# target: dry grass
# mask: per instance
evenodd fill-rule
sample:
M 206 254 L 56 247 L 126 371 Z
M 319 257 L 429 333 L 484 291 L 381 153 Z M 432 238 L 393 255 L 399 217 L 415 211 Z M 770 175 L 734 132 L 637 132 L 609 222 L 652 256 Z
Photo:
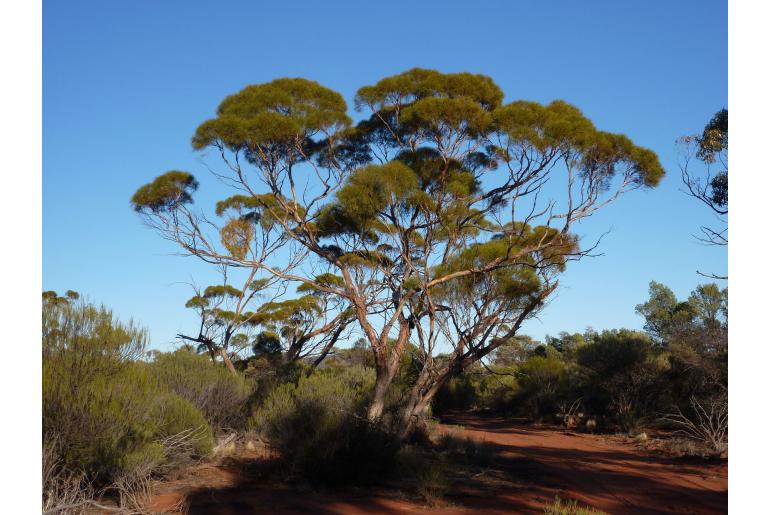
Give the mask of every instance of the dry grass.
M 587 506 L 582 506 L 575 500 L 570 500 L 564 501 L 557 497 L 556 497 L 553 503 L 545 508 L 544 515 L 607 515 L 606 513 Z

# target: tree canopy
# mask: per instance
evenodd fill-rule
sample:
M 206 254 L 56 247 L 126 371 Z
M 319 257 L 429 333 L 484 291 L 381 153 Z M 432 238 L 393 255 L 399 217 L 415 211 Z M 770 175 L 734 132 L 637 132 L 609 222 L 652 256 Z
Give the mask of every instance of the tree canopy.
M 409 344 L 414 342 L 421 371 L 408 409 L 420 411 L 447 376 L 484 357 L 515 335 L 522 322 L 542 309 L 568 263 L 590 254 L 596 243 L 585 244 L 573 231 L 576 224 L 631 189 L 656 187 L 665 173 L 654 152 L 636 144 L 627 136 L 599 130 L 579 109 L 559 99 L 545 105 L 519 99 L 505 104 L 503 92 L 489 76 L 469 73 L 451 73 L 415 68 L 359 88 L 353 105 L 364 117 L 354 125 L 341 95 L 315 82 L 297 78 L 252 85 L 222 100 L 213 118 L 203 122 L 192 137 L 193 149 L 216 149 L 224 169 L 215 173 L 235 191 L 216 205 L 216 213 L 226 220 L 219 225 L 191 207 L 195 178 L 184 172 L 170 172 L 138 190 L 131 202 L 147 223 L 188 253 L 222 267 L 250 270 L 249 274 L 297 284 L 302 291 L 337 299 L 331 319 L 340 321 L 342 312 L 351 313 L 373 352 L 377 378 L 369 418 L 381 417 L 384 399 Z M 311 315 L 314 299 L 306 295 L 264 307 L 262 315 L 279 317 L 285 333 L 299 311 Z M 434 358 L 440 351 L 449 354 L 440 364 Z

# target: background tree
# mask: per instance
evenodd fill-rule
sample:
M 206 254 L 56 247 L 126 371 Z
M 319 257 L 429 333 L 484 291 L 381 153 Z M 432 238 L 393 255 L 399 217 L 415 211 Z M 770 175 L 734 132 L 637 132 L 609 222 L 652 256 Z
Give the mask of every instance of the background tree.
M 701 226 L 701 236 L 695 236 L 700 241 L 714 245 L 728 245 L 727 227 L 728 201 L 728 109 L 720 109 L 704 128 L 701 135 L 684 136 L 678 140 L 680 151 L 680 169 L 687 193 L 707 206 L 716 216 L 723 228 L 714 228 L 707 226 Z M 702 170 L 695 171 L 692 166 L 695 160 L 702 165 Z M 700 273 L 705 276 L 724 280 L 728 277 Z
M 668 389 L 675 401 L 686 409 L 690 404 L 690 398 L 695 397 L 704 401 L 721 396 L 727 391 L 728 325 L 727 289 L 721 289 L 715 284 L 700 285 L 692 292 L 686 301 L 678 301 L 670 289 L 653 281 L 650 285 L 650 300 L 637 306 L 637 312 L 646 318 L 645 328 L 655 340 L 667 350 L 671 366 Z
M 587 255 L 593 246 L 581 250 L 571 228 L 630 189 L 655 186 L 664 173 L 654 153 L 633 144 L 626 136 L 601 132 L 575 107 L 558 100 L 546 106 L 522 100 L 503 105 L 503 94 L 489 77 L 467 73 L 445 74 L 431 70 L 413 69 L 358 90 L 354 105 L 370 115 L 353 127 L 341 95 L 305 79 L 282 79 L 246 88 L 221 102 L 216 117 L 201 124 L 192 140 L 195 149 L 215 149 L 227 169 L 218 175 L 238 192 L 218 205 L 249 211 L 219 227 L 189 208 L 195 181 L 188 173 L 162 176 L 135 194 L 134 206 L 160 234 L 206 261 L 238 267 L 257 267 L 281 279 L 301 282 L 314 290 L 342 298 L 350 306 L 375 359 L 376 381 L 367 417 L 374 422 L 382 416 L 389 388 L 398 372 L 410 338 L 415 337 L 422 370 L 403 420 L 417 416 L 441 381 L 470 363 L 481 359 L 514 336 L 523 321 L 537 312 L 558 285 L 556 278 L 568 261 Z M 439 298 L 449 290 L 467 290 L 469 281 L 513 284 L 506 297 L 482 307 L 476 327 L 455 325 Z M 322 284 L 314 279 L 321 273 L 331 273 L 341 278 L 341 284 Z M 434 356 L 443 348 L 452 349 L 449 361 L 438 368 Z M 285 248 L 280 260 L 273 253 L 277 245 Z M 209 232 L 220 234 L 221 246 Z M 462 331 L 473 339 L 456 337 Z
M 655 412 L 661 399 L 660 378 L 668 366 L 665 356 L 653 344 L 650 338 L 644 333 L 626 330 L 605 331 L 598 335 L 588 344 L 581 347 L 577 353 L 577 362 L 590 372 L 584 388 L 584 400 L 587 407 L 595 413 L 601 413 L 605 410 L 614 417 L 623 429 L 627 431 L 634 430 L 644 416 Z
M 255 342 L 255 354 L 271 354 L 280 353 L 286 362 L 312 357 L 312 366 L 316 367 L 327 357 L 354 319 L 353 313 L 340 297 L 318 290 L 307 284 L 302 284 L 296 289 L 301 296 L 289 300 L 267 302 L 257 309 L 255 320 L 265 329 L 259 336 L 259 341 Z M 315 277 L 315 282 L 319 284 L 341 284 L 343 280 L 331 274 Z
M 194 310 L 199 316 L 199 327 L 197 336 L 178 334 L 179 338 L 185 341 L 194 342 L 198 345 L 198 352 L 207 352 L 213 361 L 221 359 L 231 373 L 238 374 L 233 362 L 233 356 L 246 348 L 260 319 L 249 307 L 269 285 L 269 280 L 254 278 L 259 269 L 253 266 L 241 290 L 227 283 L 228 272 L 227 267 L 222 267 L 223 284 L 208 286 L 204 290 L 196 289 L 196 294 L 185 303 L 186 307 Z

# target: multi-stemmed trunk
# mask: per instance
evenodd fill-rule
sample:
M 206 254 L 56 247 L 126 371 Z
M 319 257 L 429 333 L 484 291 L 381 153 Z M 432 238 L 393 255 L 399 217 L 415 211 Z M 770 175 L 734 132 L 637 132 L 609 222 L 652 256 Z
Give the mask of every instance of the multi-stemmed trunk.
M 375 355 L 375 364 L 376 378 L 372 400 L 368 408 L 367 417 L 370 422 L 376 422 L 380 420 L 384 411 L 388 392 L 393 381 L 400 368 L 403 353 L 410 334 L 410 323 L 403 317 L 399 322 L 399 331 L 398 336 L 392 347 L 389 346 L 387 331 L 383 333 L 373 346 L 373 351 Z
M 408 400 L 400 415 L 398 434 L 399 438 L 403 440 L 408 437 L 413 430 L 419 425 L 420 421 L 424 420 L 428 410 L 437 392 L 444 384 L 450 376 L 449 370 L 444 370 L 439 373 L 426 364 L 421 371 L 415 383 L 412 387 Z

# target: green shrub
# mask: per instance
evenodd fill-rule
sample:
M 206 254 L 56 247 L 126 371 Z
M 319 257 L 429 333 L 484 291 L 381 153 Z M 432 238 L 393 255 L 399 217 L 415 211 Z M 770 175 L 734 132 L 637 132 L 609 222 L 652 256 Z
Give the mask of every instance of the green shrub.
M 77 356 L 62 355 L 54 359 L 45 360 L 43 366 L 43 423 L 44 439 L 57 439 L 62 453 L 61 460 L 69 470 L 81 470 L 90 478 L 100 483 L 106 483 L 138 463 L 156 463 L 163 457 L 154 442 L 158 426 L 154 414 L 157 385 L 140 367 L 126 365 L 117 373 L 106 375 L 97 373 L 88 380 L 73 381 L 76 376 L 68 376 L 71 362 L 77 360 Z
M 367 482 L 390 468 L 398 444 L 390 434 L 368 423 L 362 415 L 373 384 L 372 372 L 356 368 L 347 368 L 343 371 L 323 370 L 300 378 L 297 383 L 287 383 L 277 387 L 251 419 L 252 424 L 279 452 L 290 473 L 299 475 L 313 482 L 333 484 L 349 481 Z
M 478 389 L 478 385 L 472 376 L 466 374 L 450 378 L 437 392 L 432 405 L 434 411 L 437 415 L 441 415 L 449 411 L 457 410 L 462 411 L 468 410 L 476 406 L 480 397 Z
M 211 426 L 216 429 L 244 429 L 247 425 L 249 399 L 254 390 L 254 382 L 232 374 L 221 364 L 212 362 L 209 358 L 183 347 L 172 353 L 156 353 L 151 364 L 151 369 L 162 386 L 190 402 L 202 412 Z
M 213 446 L 213 439 L 212 430 L 202 412 L 188 401 L 175 394 L 169 394 L 160 399 L 158 406 L 158 414 L 159 426 L 157 432 L 157 436 L 164 439 L 187 433 L 191 434 L 190 443 L 191 450 L 198 456 L 205 456 L 211 453 Z
M 577 362 L 588 371 L 584 386 L 586 407 L 593 413 L 607 414 L 625 431 L 634 431 L 643 418 L 657 411 L 657 404 L 666 396 L 662 395 L 667 389 L 662 383 L 668 364 L 666 357 L 646 334 L 628 330 L 605 331 L 594 338 L 592 342 L 580 348 L 577 353 Z
M 59 302 L 59 298 L 51 297 L 43 302 L 43 368 L 42 372 L 43 440 L 57 453 L 53 459 L 64 476 L 82 477 L 85 482 L 104 487 L 117 480 L 148 474 L 168 460 L 176 449 L 167 446 L 168 438 L 176 433 L 196 431 L 197 454 L 205 454 L 211 446 L 211 430 L 200 412 L 193 406 L 167 390 L 147 363 L 135 360 L 143 354 L 147 333 L 131 324 L 120 323 L 107 308 L 98 308 L 85 303 Z M 197 435 L 207 433 L 209 438 L 198 439 Z
M 538 419 L 546 415 L 555 415 L 557 398 L 566 378 L 566 365 L 557 353 L 544 355 L 534 355 L 527 359 L 519 368 L 517 372 L 517 377 L 521 390 L 518 396 L 518 400 L 532 418 Z
M 480 408 L 496 411 L 506 411 L 510 410 L 511 406 L 520 390 L 520 386 L 515 374 L 517 368 L 514 366 L 495 366 L 491 368 L 492 372 L 481 377 L 478 384 L 478 404 Z

